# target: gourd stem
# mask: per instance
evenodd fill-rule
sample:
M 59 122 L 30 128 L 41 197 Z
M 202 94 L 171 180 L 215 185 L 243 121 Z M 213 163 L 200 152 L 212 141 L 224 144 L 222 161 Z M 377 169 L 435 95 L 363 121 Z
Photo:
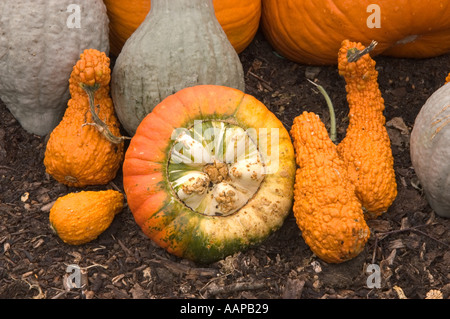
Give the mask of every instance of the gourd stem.
M 372 51 L 378 43 L 377 41 L 373 40 L 367 47 L 362 50 L 359 50 L 355 48 L 349 49 L 347 53 L 347 61 L 350 62 L 354 62 L 358 61 L 361 57 L 368 53 Z
M 100 133 L 109 141 L 114 144 L 118 144 L 122 143 L 124 139 L 130 139 L 130 137 L 121 136 L 119 137 L 115 136 L 109 129 L 106 123 L 105 123 L 100 119 L 95 110 L 95 104 L 94 99 L 95 93 L 98 89 L 100 87 L 98 83 L 96 83 L 92 86 L 84 84 L 85 83 L 80 83 L 80 85 L 86 93 L 88 95 L 89 101 L 90 112 L 92 116 L 94 123 L 85 123 L 85 125 L 91 125 L 95 126 Z
M 334 142 L 335 142 L 337 137 L 336 130 L 336 124 L 335 113 L 333 105 L 331 100 L 325 89 L 320 85 L 308 79 L 307 79 L 309 82 L 316 86 L 325 99 L 329 110 L 330 120 L 330 139 Z

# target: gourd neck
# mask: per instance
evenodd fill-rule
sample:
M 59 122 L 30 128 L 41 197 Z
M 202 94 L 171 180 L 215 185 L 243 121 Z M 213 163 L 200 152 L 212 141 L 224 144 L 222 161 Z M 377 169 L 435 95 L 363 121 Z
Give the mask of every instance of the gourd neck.
M 209 14 L 214 13 L 214 9 L 212 0 L 156 0 L 152 0 L 151 5 L 151 9 L 150 14 L 159 13 L 169 14 L 175 12 L 185 12 L 191 10 L 195 10 L 201 12 L 205 12 L 205 14 Z

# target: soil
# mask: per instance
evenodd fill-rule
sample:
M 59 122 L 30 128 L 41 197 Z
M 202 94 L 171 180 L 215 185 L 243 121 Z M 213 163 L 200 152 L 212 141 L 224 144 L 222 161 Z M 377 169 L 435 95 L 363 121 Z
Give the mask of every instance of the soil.
M 402 59 L 376 56 L 380 89 L 385 100 L 387 127 L 391 138 L 398 189 L 398 196 L 388 212 L 370 223 L 371 236 L 363 252 L 352 260 L 339 264 L 327 264 L 315 256 L 304 242 L 291 211 L 282 227 L 261 244 L 209 265 L 200 265 L 171 255 L 157 246 L 141 232 L 127 206 L 115 219 L 110 227 L 94 241 L 80 246 L 71 246 L 64 243 L 50 230 L 48 216 L 51 205 L 58 197 L 79 189 L 64 186 L 47 175 L 43 163 L 46 138 L 25 132 L 4 105 L 0 104 L 0 299 L 70 299 L 93 298 L 97 299 L 178 298 L 210 299 L 219 298 L 249 299 L 256 298 L 275 299 L 290 298 L 316 299 L 323 298 L 370 299 L 425 298 L 430 290 L 440 291 L 445 299 L 450 297 L 450 219 L 444 219 L 435 214 L 428 204 L 411 164 L 409 149 L 409 137 L 416 115 L 429 96 L 442 85 L 450 67 L 450 55 L 420 60 Z M 251 44 L 240 56 L 246 75 L 246 91 L 264 103 L 289 129 L 295 116 L 306 110 L 316 112 L 326 124 L 330 120 L 324 99 L 307 79 L 311 79 L 324 87 L 334 103 L 338 128 L 338 141 L 345 135 L 348 111 L 344 80 L 339 76 L 336 66 L 309 66 L 297 64 L 277 55 L 259 32 Z M 113 188 L 123 191 L 121 171 L 109 185 L 84 188 L 90 190 Z M 82 288 L 68 286 L 74 265 L 81 271 Z M 379 268 L 380 282 L 375 276 Z

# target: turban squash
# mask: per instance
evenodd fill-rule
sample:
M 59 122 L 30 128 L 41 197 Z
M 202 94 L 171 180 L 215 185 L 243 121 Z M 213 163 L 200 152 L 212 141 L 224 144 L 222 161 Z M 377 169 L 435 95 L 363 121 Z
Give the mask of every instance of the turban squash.
M 203 263 L 212 262 L 262 241 L 270 234 L 281 226 L 292 205 L 295 168 L 294 152 L 289 134 L 280 121 L 257 99 L 236 89 L 217 85 L 198 85 L 183 89 L 167 97 L 144 118 L 130 142 L 123 165 L 123 181 L 129 207 L 142 231 L 159 245 L 174 255 Z
M 261 10 L 261 0 L 213 0 L 214 9 L 218 20 L 236 51 L 240 53 L 248 46 L 253 39 L 258 29 L 260 20 Z M 111 53 L 117 56 L 125 42 L 144 20 L 151 8 L 151 0 L 135 0 L 131 1 L 119 0 L 104 0 L 110 21 L 110 35 Z
M 416 117 L 410 140 L 410 149 L 412 165 L 423 188 L 428 201 L 433 210 L 440 216 L 450 218 L 450 126 L 450 83 L 447 83 L 432 94 L 425 103 Z M 447 79 L 450 80 L 450 73 Z
M 299 0 L 262 0 L 262 8 L 261 25 L 265 36 L 275 49 L 285 57 L 299 63 L 310 64 L 336 64 L 335 55 L 344 39 L 361 42 L 367 45 L 373 40 L 379 43 L 373 54 L 381 53 L 395 57 L 416 58 L 422 58 L 440 55 L 450 51 L 450 7 L 447 1 L 435 0 L 410 0 L 348 1 L 326 0 L 311 1 Z M 369 27 L 373 21 L 372 17 L 380 22 L 379 27 Z M 371 14 L 379 13 L 378 17 Z M 379 6 L 374 9 L 373 4 Z

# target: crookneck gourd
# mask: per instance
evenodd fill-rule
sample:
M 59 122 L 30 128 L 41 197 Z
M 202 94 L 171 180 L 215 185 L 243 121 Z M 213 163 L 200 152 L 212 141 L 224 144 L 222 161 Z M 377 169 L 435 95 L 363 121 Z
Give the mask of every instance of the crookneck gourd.
M 238 53 L 242 52 L 250 43 L 253 39 L 258 29 L 261 13 L 261 0 L 213 0 L 214 9 L 217 19 L 224 30 L 230 42 Z M 151 0 L 134 0 L 131 6 L 129 1 L 123 0 L 104 0 L 110 20 L 110 33 L 111 53 L 117 57 L 125 42 L 144 20 L 151 8 Z
M 432 94 L 425 103 L 416 117 L 410 140 L 410 149 L 412 165 L 422 186 L 427 199 L 433 210 L 440 216 L 450 218 L 450 109 L 450 73 L 446 79 L 447 83 Z
M 383 113 L 385 106 L 377 81 L 378 73 L 375 68 L 375 62 L 367 52 L 373 47 L 369 45 L 367 50 L 361 43 L 352 42 L 344 39 L 338 57 L 338 65 L 339 73 L 346 81 L 347 100 L 349 107 L 349 122 L 345 137 L 336 148 L 344 162 L 351 180 L 355 187 L 355 191 L 362 204 L 367 218 L 375 218 L 388 210 L 397 195 L 397 188 L 390 139 L 385 126 L 386 121 Z
M 101 185 L 110 182 L 115 176 L 122 162 L 124 152 L 123 139 L 120 135 L 119 123 L 115 115 L 112 100 L 109 94 L 110 70 L 109 66 L 110 60 L 105 53 L 92 49 L 87 49 L 80 55 L 80 59 L 73 68 L 69 82 L 71 97 L 62 120 L 52 132 L 47 143 L 44 160 L 46 171 L 58 181 L 69 186 L 82 187 L 88 185 Z
M 174 255 L 204 263 L 212 262 L 261 242 L 270 234 L 281 226 L 292 205 L 295 164 L 293 147 L 288 133 L 279 120 L 261 102 L 237 89 L 214 85 L 199 85 L 183 89 L 163 100 L 143 119 L 131 141 L 126 153 L 123 168 L 123 181 L 128 203 L 136 221 L 144 233 L 159 245 Z
M 338 55 L 339 71 L 347 83 L 347 98 L 349 105 L 349 123 L 345 138 L 337 145 L 335 144 L 336 128 L 332 103 L 320 85 L 320 90 L 326 97 L 330 108 L 331 128 L 330 136 L 318 116 L 313 113 L 304 112 L 295 119 L 291 130 L 298 168 L 295 182 L 293 211 L 305 242 L 317 256 L 327 262 L 338 263 L 351 259 L 361 252 L 370 235 L 369 229 L 364 220 L 377 217 L 388 209 L 396 197 L 397 192 L 390 141 L 384 126 L 385 120 L 383 115 L 384 103 L 378 88 L 375 63 L 367 53 L 372 50 L 376 42 L 366 48 L 359 43 L 344 40 Z
M 300 63 L 309 64 L 336 64 L 335 53 L 339 50 L 340 44 L 344 39 L 351 39 L 368 45 L 373 39 L 379 43 L 373 54 L 383 54 L 397 57 L 412 58 L 419 58 L 432 57 L 450 52 L 450 7 L 446 1 L 436 0 L 402 0 L 354 1 L 320 0 L 311 1 L 299 0 L 262 0 L 261 26 L 266 38 L 278 52 L 287 58 Z
M 361 204 L 355 193 L 355 188 L 348 177 L 347 168 L 343 160 L 339 157 L 336 146 L 329 137 L 325 126 L 316 114 L 305 112 L 295 118 L 291 130 L 298 168 L 296 173 L 294 195 L 295 193 L 293 211 L 304 241 L 316 255 L 323 260 L 330 263 L 340 263 L 354 258 L 363 250 L 370 235 L 370 231 L 365 221 L 364 215 Z
M 120 192 L 113 190 L 106 190 L 104 191 L 85 191 L 70 193 L 60 197 L 56 200 L 50 211 L 49 218 L 51 227 L 64 242 L 71 245 L 79 245 L 87 243 L 95 239 L 109 227 L 113 220 L 116 214 L 122 211 L 123 207 L 124 197 Z
M 80 0 L 76 1 L 68 0 L 0 0 L 0 98 L 25 130 L 31 133 L 39 135 L 45 135 L 51 132 L 61 120 L 70 97 L 68 80 L 73 66 L 84 49 L 91 48 L 108 53 L 109 48 L 108 31 L 108 19 L 105 6 L 101 0 Z
M 137 127 L 145 116 L 160 102 L 166 97 L 186 87 L 202 84 L 221 85 L 231 87 L 244 91 L 245 85 L 242 65 L 236 52 L 230 43 L 215 16 L 212 0 L 153 0 L 151 9 L 145 20 L 127 41 L 117 59 L 112 76 L 112 95 L 117 115 L 122 125 L 130 135 L 134 134 Z

